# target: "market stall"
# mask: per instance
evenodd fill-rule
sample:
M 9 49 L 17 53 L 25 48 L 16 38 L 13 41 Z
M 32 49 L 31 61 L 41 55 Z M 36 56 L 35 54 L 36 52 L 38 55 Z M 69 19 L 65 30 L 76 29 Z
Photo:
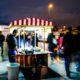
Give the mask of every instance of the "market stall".
M 12 32 L 12 30 L 16 29 L 14 28 L 18 29 L 18 32 L 19 34 L 22 29 L 24 33 L 25 32 L 34 32 L 35 36 L 34 34 L 35 38 L 35 41 L 34 39 L 35 43 L 35 44 L 34 48 L 33 46 L 31 47 L 27 47 L 25 42 L 24 44 L 24 47 L 20 47 L 20 45 L 18 49 L 18 53 L 16 55 L 16 62 L 21 64 L 19 65 L 22 67 L 35 67 L 48 66 L 48 54 L 52 52 L 50 52 L 45 50 L 45 42 L 47 38 L 48 35 L 46 36 L 47 33 L 51 33 L 49 32 L 54 25 L 52 21 L 47 21 L 39 19 L 33 18 L 25 18 L 27 19 L 16 20 L 11 22 L 10 25 L 10 32 Z M 36 33 L 38 36 L 39 40 L 43 40 L 44 44 L 44 49 L 42 49 L 38 46 L 36 46 L 36 36 L 37 38 Z M 20 42 L 20 35 L 19 37 L 19 45 L 22 44 Z M 30 39 L 30 36 L 29 37 Z
M 49 33 L 50 33 L 52 27 L 54 26 L 54 23 L 52 21 L 46 21 L 46 20 L 38 19 L 38 18 L 26 18 L 27 19 L 15 20 L 15 21 L 13 21 L 10 23 L 10 32 L 12 32 L 16 28 L 20 29 L 18 31 L 20 31 L 21 29 L 24 28 L 24 30 L 26 30 L 26 31 L 34 31 L 35 32 L 35 34 L 38 34 L 38 39 L 39 39 L 39 41 L 42 41 L 45 42 Z M 44 48 L 45 49 L 45 44 L 43 43 L 43 47 L 40 48 Z M 36 36 L 36 35 L 35 35 Z M 35 39 L 36 39 L 36 38 Z M 35 40 L 36 41 L 36 40 Z M 39 47 L 40 47 L 40 46 Z

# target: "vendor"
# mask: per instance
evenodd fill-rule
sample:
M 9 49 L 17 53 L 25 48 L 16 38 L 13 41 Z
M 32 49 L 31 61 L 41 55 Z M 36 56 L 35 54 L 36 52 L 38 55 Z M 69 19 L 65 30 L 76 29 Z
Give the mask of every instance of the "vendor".
M 32 41 L 32 36 L 30 34 L 27 38 L 27 43 L 26 41 L 25 47 L 26 49 L 31 50 L 33 47 L 31 43 Z

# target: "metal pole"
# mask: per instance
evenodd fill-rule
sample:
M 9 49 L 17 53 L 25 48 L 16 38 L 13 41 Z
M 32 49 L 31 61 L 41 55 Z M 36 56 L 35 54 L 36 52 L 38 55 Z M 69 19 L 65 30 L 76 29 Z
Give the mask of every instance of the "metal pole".
M 36 29 L 35 31 L 35 49 L 36 47 Z
M 19 32 L 19 49 L 20 47 L 20 30 Z
M 44 28 L 44 42 L 43 40 L 44 44 L 44 52 L 45 50 L 45 25 Z

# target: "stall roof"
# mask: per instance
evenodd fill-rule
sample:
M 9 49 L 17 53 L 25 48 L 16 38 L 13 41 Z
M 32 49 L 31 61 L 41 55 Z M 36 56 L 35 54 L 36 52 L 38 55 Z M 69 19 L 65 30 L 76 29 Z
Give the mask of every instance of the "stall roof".
M 10 27 L 17 26 L 23 27 L 30 26 L 35 26 L 36 27 L 38 26 L 45 27 L 43 26 L 47 27 L 45 26 L 49 27 L 53 27 L 54 26 L 54 22 L 53 21 L 49 21 L 37 18 L 27 18 L 25 19 L 15 20 L 9 23 L 11 24 L 9 25 Z

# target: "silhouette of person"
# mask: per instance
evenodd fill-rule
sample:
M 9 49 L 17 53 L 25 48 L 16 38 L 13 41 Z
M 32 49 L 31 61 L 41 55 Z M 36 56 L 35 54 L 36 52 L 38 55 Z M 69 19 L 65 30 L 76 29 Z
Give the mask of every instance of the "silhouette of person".
M 0 42 L 1 52 L 1 56 L 3 56 L 3 43 L 5 39 L 5 37 L 2 33 L 2 31 L 0 31 Z

